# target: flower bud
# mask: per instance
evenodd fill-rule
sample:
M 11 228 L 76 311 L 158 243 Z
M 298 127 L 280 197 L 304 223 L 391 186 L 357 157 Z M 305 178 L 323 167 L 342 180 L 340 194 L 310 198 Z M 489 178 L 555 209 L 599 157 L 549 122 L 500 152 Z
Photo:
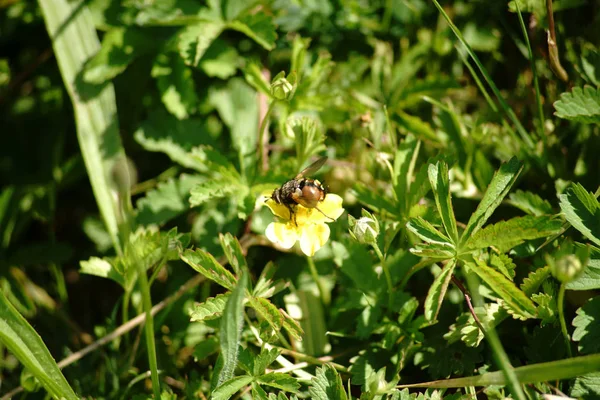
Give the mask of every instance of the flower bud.
M 551 270 L 552 275 L 562 283 L 566 283 L 571 281 L 578 276 L 581 271 L 582 271 L 583 265 L 580 259 L 576 255 L 572 254 L 568 254 L 561 257 L 562 258 L 555 259 L 550 262 Z
M 350 228 L 350 235 L 359 242 L 365 244 L 376 245 L 379 232 L 379 225 L 377 219 L 367 211 L 363 209 L 362 212 L 363 217 L 356 219 L 352 216 L 348 214 L 348 220 Z
M 285 100 L 289 101 L 293 96 L 295 91 L 296 79 L 296 74 L 293 72 L 289 74 L 287 78 L 285 77 L 285 73 L 282 71 L 274 77 L 272 81 L 270 86 L 271 94 L 275 99 L 280 100 Z

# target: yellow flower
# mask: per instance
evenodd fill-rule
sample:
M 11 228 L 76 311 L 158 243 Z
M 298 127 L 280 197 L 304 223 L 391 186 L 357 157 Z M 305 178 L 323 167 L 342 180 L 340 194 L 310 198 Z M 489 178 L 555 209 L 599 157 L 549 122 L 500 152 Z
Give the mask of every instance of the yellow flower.
M 340 217 L 344 211 L 342 204 L 343 200 L 339 195 L 328 193 L 325 198 L 318 206 L 319 210 L 312 208 L 306 208 L 299 204 L 294 207 L 294 220 L 290 219 L 290 211 L 285 205 L 279 204 L 270 198 L 265 203 L 275 215 L 281 219 L 281 222 L 273 222 L 268 225 L 265 234 L 270 241 L 285 249 L 289 249 L 298 241 L 300 241 L 300 247 L 303 253 L 308 256 L 312 256 L 328 241 L 330 234 L 330 230 L 327 224 Z

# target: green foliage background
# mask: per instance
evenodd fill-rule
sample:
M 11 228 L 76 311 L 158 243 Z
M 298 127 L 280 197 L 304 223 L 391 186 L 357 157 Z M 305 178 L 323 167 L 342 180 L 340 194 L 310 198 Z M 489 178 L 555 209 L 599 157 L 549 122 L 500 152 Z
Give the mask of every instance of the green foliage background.
M 600 6 L 592 0 L 555 0 L 550 23 L 546 0 L 441 2 L 422 0 L 322 0 L 318 1 L 170 0 L 0 0 L 0 351 L 0 396 L 52 397 L 108 399 L 242 398 L 385 399 L 457 397 L 477 394 L 491 398 L 534 398 L 557 389 L 574 397 L 600 398 L 599 364 L 600 194 Z M 332 224 L 329 242 L 310 259 L 296 249 L 281 251 L 263 236 L 273 217 L 259 196 L 276 188 L 322 154 L 330 159 L 318 175 L 331 191 L 343 197 L 347 215 Z M 61 360 L 92 345 L 82 359 L 65 361 L 62 376 L 52 359 Z M 147 324 L 127 325 L 127 320 L 147 314 Z M 396 387 L 430 381 L 428 390 Z M 547 30 L 554 32 L 558 47 L 548 47 Z

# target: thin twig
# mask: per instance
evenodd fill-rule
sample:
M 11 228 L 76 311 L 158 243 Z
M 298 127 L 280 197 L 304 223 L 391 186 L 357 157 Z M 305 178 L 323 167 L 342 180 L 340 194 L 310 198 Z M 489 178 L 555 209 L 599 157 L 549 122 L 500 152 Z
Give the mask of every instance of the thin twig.
M 475 312 L 475 311 L 471 302 L 471 298 L 468 292 L 468 291 L 460 281 L 453 275 L 452 276 L 452 282 L 460 289 L 463 294 L 467 303 L 469 309 L 475 321 L 479 328 L 485 336 L 486 331 L 483 326 Z
M 546 0 L 547 14 L 548 21 L 547 44 L 548 42 L 549 60 L 550 66 L 553 71 L 559 78 L 565 82 L 567 82 L 569 78 L 567 73 L 560 63 L 558 52 L 557 43 L 554 20 L 553 15 L 553 11 L 552 0 Z

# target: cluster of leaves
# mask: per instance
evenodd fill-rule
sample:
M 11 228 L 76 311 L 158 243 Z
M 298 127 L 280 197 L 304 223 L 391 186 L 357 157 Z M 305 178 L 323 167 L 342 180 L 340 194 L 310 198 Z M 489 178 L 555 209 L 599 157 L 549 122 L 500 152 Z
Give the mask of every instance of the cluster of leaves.
M 0 114 L 6 134 L 0 137 L 0 173 L 6 184 L 0 191 L 0 345 L 2 390 L 43 390 L 58 398 L 148 398 L 151 386 L 155 398 L 272 399 L 435 399 L 475 395 L 475 386 L 483 386 L 490 399 L 552 393 L 555 380 L 572 397 L 599 397 L 600 333 L 600 209 L 598 185 L 600 162 L 594 150 L 600 146 L 600 51 L 595 6 L 579 1 L 555 1 L 554 8 L 559 50 L 547 47 L 548 14 L 545 1 L 471 2 L 443 5 L 422 0 L 309 2 L 218 0 L 113 1 L 25 0 L 3 2 L 0 72 Z M 324 152 L 333 160 L 323 170 L 329 191 L 343 196 L 349 219 L 331 224 L 331 240 L 312 258 L 278 251 L 263 235 L 273 218 L 261 199 Z M 555 75 L 557 53 L 571 82 L 568 86 Z M 428 390 L 418 393 L 397 386 L 417 383 Z M 64 377 L 53 358 L 63 359 Z

